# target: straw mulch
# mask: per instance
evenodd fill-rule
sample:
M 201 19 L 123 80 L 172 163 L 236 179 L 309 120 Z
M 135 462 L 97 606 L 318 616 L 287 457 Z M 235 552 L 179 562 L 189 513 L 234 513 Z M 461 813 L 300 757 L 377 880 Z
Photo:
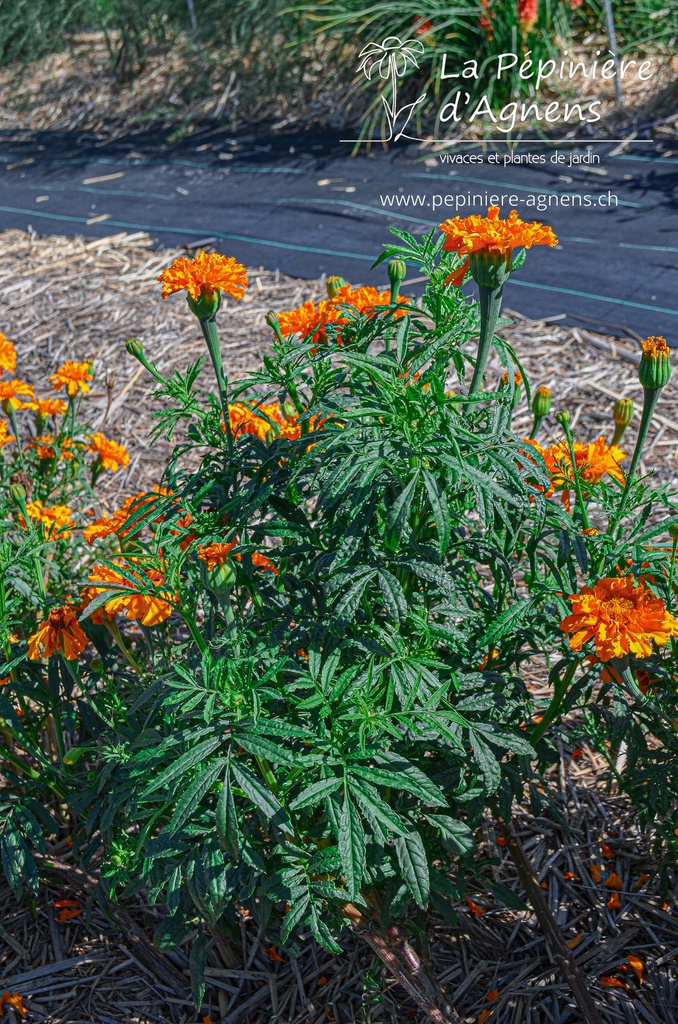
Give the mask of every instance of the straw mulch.
M 42 864 L 46 887 L 36 903 L 18 902 L 1 884 L 0 989 L 23 994 L 30 1022 L 44 1024 L 180 1024 L 208 1019 L 223 1024 L 404 1024 L 425 1018 L 384 969 L 364 940 L 349 932 L 344 937 L 345 957 L 331 957 L 305 936 L 297 961 L 270 949 L 251 918 L 240 917 L 240 939 L 208 943 L 207 995 L 200 1014 L 192 1007 L 187 967 L 190 941 L 175 951 L 159 952 L 151 942 L 160 911 L 136 897 L 105 913 L 93 895 L 96 879 L 77 870 L 63 842 L 49 851 L 50 862 Z M 47 378 L 65 358 L 94 358 L 95 384 L 87 402 L 93 426 L 100 424 L 111 398 L 105 431 L 128 446 L 133 457 L 126 472 L 110 477 L 102 503 L 113 508 L 123 496 L 159 479 L 167 450 L 148 447 L 152 384 L 123 347 L 128 336 L 140 336 L 151 359 L 167 374 L 205 353 L 196 322 L 181 296 L 162 302 L 155 278 L 177 252 L 152 249 L 152 240 L 143 234 L 88 241 L 13 232 L 0 234 L 0 329 L 18 345 L 18 373 L 47 392 Z M 550 907 L 599 1006 L 604 1024 L 678 1024 L 678 932 L 674 878 L 670 871 L 661 889 L 651 829 L 643 829 L 608 779 L 603 759 L 574 738 L 548 780 L 555 811 L 517 809 L 517 827 Z M 496 824 L 489 817 L 480 831 L 477 875 L 467 880 L 469 903 L 459 905 L 456 925 L 433 914 L 426 923 L 413 919 L 410 939 L 442 985 L 465 1024 L 562 1024 L 580 1021 L 566 985 L 532 913 L 504 906 L 492 893 L 488 879 L 522 891 Z M 513 324 L 502 331 L 518 352 L 533 383 L 553 387 L 556 409 L 567 405 L 582 440 L 610 432 L 612 402 L 620 395 L 641 398 L 635 368 L 639 343 L 630 336 L 626 341 L 513 315 Z M 256 366 L 271 337 L 263 317 L 269 308 L 284 309 L 323 294 L 324 281 L 300 281 L 257 269 L 250 271 L 250 289 L 241 304 L 229 303 L 219 316 L 229 375 L 239 376 Z M 645 465 L 665 480 L 674 480 L 678 467 L 678 395 L 673 384 L 665 390 Z M 592 865 L 615 871 L 621 880 L 620 909 L 608 907 L 611 894 Z M 53 903 L 72 899 L 83 913 L 60 925 Z M 531 671 L 536 700 L 549 697 L 539 665 Z M 524 405 L 516 412 L 516 428 L 527 430 L 531 416 Z M 557 437 L 555 421 L 549 417 L 546 430 Z M 632 967 L 643 963 L 643 985 Z M 502 368 L 490 365 L 490 380 Z

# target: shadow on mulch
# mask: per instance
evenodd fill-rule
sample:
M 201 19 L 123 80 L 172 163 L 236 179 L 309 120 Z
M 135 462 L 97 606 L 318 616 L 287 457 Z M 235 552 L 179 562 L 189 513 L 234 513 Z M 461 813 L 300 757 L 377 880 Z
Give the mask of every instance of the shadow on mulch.
M 103 913 L 79 871 L 62 856 L 59 881 L 49 880 L 37 901 L 16 901 L 6 888 L 1 896 L 5 910 L 0 935 L 0 987 L 23 995 L 29 1022 L 48 1024 L 186 1024 L 207 1018 L 214 1024 L 400 1024 L 426 1020 L 358 937 L 348 931 L 342 936 L 343 957 L 331 956 L 304 933 L 296 961 L 268 945 L 251 916 L 239 912 L 240 943 L 222 939 L 207 943 L 207 993 L 199 1014 L 191 1003 L 188 970 L 189 940 L 177 950 L 161 953 L 152 948 L 152 934 L 162 912 L 142 904 L 140 897 L 125 905 L 122 931 Z M 560 772 L 552 780 L 555 814 L 516 812 L 516 826 L 551 910 L 582 971 L 605 1024 L 676 1024 L 678 1019 L 678 928 L 673 874 L 667 874 L 668 890 L 660 893 L 660 878 L 651 854 L 653 835 L 639 827 L 625 798 L 604 793 L 602 759 L 585 746 L 584 750 L 563 748 Z M 433 913 L 410 925 L 409 936 L 465 1022 L 487 1021 L 491 1024 L 581 1024 L 570 994 L 530 910 L 511 909 L 497 899 L 516 900 L 496 885 L 523 894 L 497 825 L 488 817 L 478 835 L 477 874 L 466 878 L 467 899 L 456 908 L 456 925 Z M 79 914 L 63 924 L 57 923 L 65 899 Z

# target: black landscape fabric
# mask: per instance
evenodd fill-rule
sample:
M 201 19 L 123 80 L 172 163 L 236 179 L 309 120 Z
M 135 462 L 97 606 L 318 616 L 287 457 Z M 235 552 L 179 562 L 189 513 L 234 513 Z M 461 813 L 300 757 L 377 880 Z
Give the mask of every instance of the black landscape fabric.
M 124 230 L 146 230 L 163 245 L 184 245 L 212 237 L 215 248 L 245 263 L 305 278 L 339 273 L 353 283 L 385 283 L 385 270 L 371 271 L 371 264 L 391 237 L 390 226 L 421 235 L 454 214 L 482 213 L 495 197 L 507 213 L 507 196 L 518 196 L 517 212 L 526 220 L 540 219 L 554 227 L 561 244 L 530 259 L 506 288 L 506 303 L 528 316 L 539 319 L 566 313 L 569 321 L 613 333 L 662 334 L 675 345 L 678 338 L 678 153 L 659 149 L 654 143 L 560 145 L 558 150 L 524 142 L 512 157 L 509 147 L 451 147 L 442 154 L 407 144 L 359 149 L 333 136 L 308 134 L 284 136 L 264 132 L 232 134 L 208 128 L 172 145 L 159 133 L 134 133 L 110 142 L 79 132 L 4 133 L 0 138 L 0 228 L 33 228 L 39 233 L 100 236 Z M 563 194 L 578 196 L 569 207 L 562 204 Z M 473 196 L 483 196 L 485 205 L 471 205 Z

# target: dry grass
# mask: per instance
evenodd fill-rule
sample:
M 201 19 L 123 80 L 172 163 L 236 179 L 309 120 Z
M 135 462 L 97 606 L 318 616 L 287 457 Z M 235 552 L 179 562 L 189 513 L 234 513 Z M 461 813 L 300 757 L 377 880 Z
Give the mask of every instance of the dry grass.
M 238 939 L 208 943 L 208 989 L 200 1015 L 192 1008 L 187 966 L 190 941 L 165 955 L 152 948 L 152 936 L 159 912 L 136 897 L 109 919 L 93 899 L 93 880 L 77 870 L 63 841 L 48 852 L 60 868 L 44 868 L 48 886 L 36 905 L 17 901 L 4 889 L 0 938 L 0 987 L 24 995 L 31 1024 L 190 1024 L 208 1015 L 213 1024 L 404 1024 L 422 1018 L 363 943 L 350 933 L 344 937 L 345 957 L 329 956 L 303 935 L 298 959 L 274 959 L 252 919 L 238 917 Z M 2 330 L 18 344 L 19 373 L 44 390 L 48 375 L 66 358 L 94 358 L 96 383 L 88 402 L 95 425 L 106 411 L 106 378 L 116 380 L 106 431 L 129 446 L 133 457 L 128 471 L 113 478 L 106 499 L 109 504 L 160 475 L 166 452 L 148 447 L 150 381 L 125 351 L 124 341 L 133 334 L 143 339 L 149 356 L 167 373 L 204 353 L 195 319 L 180 296 L 163 304 L 155 278 L 176 252 L 152 249 L 151 239 L 142 234 L 95 240 L 49 238 L 13 231 L 0 235 L 0 295 L 3 305 Z M 574 953 L 607 1024 L 676 1024 L 678 1020 L 678 929 L 673 875 L 662 893 L 653 855 L 653 831 L 640 828 L 627 801 L 610 790 L 604 761 L 586 746 L 577 754 L 574 734 L 549 782 L 556 812 L 517 810 L 517 824 L 552 911 Z M 466 1024 L 491 1008 L 490 1024 L 561 1024 L 578 1021 L 566 986 L 530 911 L 509 909 L 497 900 L 490 883 L 502 882 L 520 891 L 513 865 L 497 838 L 496 824 L 489 816 L 477 836 L 480 846 L 477 874 L 467 879 L 467 895 L 484 911 L 479 918 L 461 902 L 457 925 L 431 915 L 420 948 Z M 522 358 L 533 383 L 552 386 L 558 408 L 567 405 L 583 439 L 609 432 L 613 399 L 622 394 L 638 397 L 633 340 L 627 342 L 628 361 L 608 351 L 619 341 L 552 323 L 528 321 L 514 313 L 512 326 L 503 330 Z M 323 293 L 324 281 L 305 282 L 254 269 L 247 298 L 219 314 L 228 372 L 238 377 L 257 365 L 271 335 L 263 319 L 268 308 L 283 309 Z M 672 385 L 663 397 L 646 463 L 664 479 L 675 478 L 678 458 L 678 394 Z M 608 908 L 610 892 L 590 874 L 593 863 L 615 870 L 622 880 L 621 911 Z M 76 899 L 85 912 L 63 926 L 55 923 L 54 900 Z M 625 958 L 638 955 L 647 970 L 642 987 Z M 538 665 L 533 668 L 535 700 L 548 698 Z M 527 431 L 531 414 L 521 406 L 515 424 Z M 607 987 L 599 978 L 614 978 L 627 987 Z M 491 363 L 490 378 L 501 370 Z

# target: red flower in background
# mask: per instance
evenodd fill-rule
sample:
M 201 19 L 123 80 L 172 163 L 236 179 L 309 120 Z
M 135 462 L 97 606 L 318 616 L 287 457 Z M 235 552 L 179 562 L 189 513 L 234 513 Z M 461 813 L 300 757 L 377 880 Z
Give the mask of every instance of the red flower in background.
M 525 34 L 529 33 L 532 29 L 538 17 L 538 0 L 518 0 L 517 12 L 520 29 Z

